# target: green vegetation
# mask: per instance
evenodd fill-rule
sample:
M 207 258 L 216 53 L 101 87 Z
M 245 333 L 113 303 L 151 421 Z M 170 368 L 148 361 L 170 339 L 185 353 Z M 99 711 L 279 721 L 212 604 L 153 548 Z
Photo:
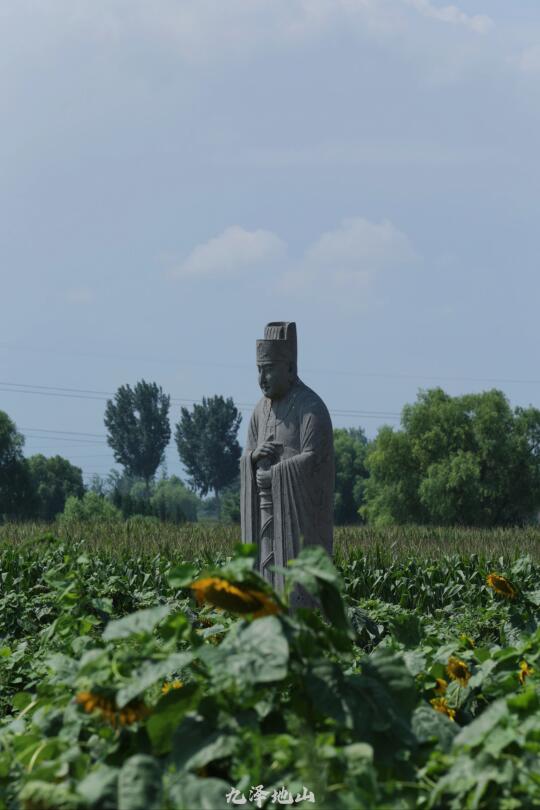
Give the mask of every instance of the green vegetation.
M 28 458 L 28 465 L 34 497 L 34 503 L 33 516 L 40 520 L 51 521 L 64 510 L 68 497 L 82 498 L 85 492 L 81 469 L 73 465 L 67 460 L 58 455 L 47 458 L 41 453 Z
M 0 411 L 0 519 L 4 516 L 12 518 L 19 518 L 24 515 L 30 505 L 33 506 L 34 495 L 32 488 L 29 471 L 23 455 L 24 437 L 18 432 L 14 423 L 5 412 Z
M 184 465 L 190 477 L 190 483 L 203 497 L 212 491 L 216 499 L 218 518 L 220 514 L 220 495 L 224 489 L 232 484 L 239 475 L 239 464 L 241 449 L 237 437 L 242 417 L 231 398 L 224 399 L 221 395 L 208 398 L 203 397 L 202 404 L 195 404 L 191 412 L 182 406 L 180 421 L 176 424 L 175 437 L 180 459 Z
M 121 513 L 111 502 L 94 492 L 90 491 L 85 493 L 81 499 L 71 495 L 67 500 L 64 511 L 58 518 L 58 522 L 63 526 L 73 523 L 83 523 L 102 522 L 106 524 L 121 521 L 122 517 Z
M 383 426 L 369 449 L 366 460 L 369 476 L 365 489 L 366 504 L 361 511 L 368 522 L 381 525 L 397 523 L 485 526 L 522 524 L 533 519 L 540 503 L 540 410 L 532 408 L 512 410 L 504 394 L 496 390 L 453 398 L 439 388 L 420 392 L 416 403 L 403 408 L 401 431 Z
M 109 525 L 76 523 L 58 530 L 60 539 L 29 524 L 0 527 L 0 657 L 0 805 L 11 810 L 157 809 L 228 808 L 225 797 L 233 787 L 248 797 L 252 786 L 264 785 L 268 808 L 274 791 L 314 791 L 317 807 L 349 810 L 409 808 L 502 810 L 537 807 L 540 802 L 540 591 L 540 529 L 484 530 L 350 527 L 337 531 L 336 570 L 319 550 L 308 550 L 289 567 L 288 590 L 300 583 L 318 598 L 323 611 L 286 615 L 279 599 L 252 570 L 251 546 L 232 555 L 239 529 L 200 524 L 175 526 L 144 517 Z
M 171 432 L 168 415 L 171 400 L 156 383 L 148 383 L 143 380 L 135 384 L 133 389 L 128 385 L 119 386 L 113 401 L 108 399 L 104 419 L 108 432 L 107 440 L 114 452 L 115 460 L 122 465 L 128 475 L 142 478 L 148 487 L 164 457 L 164 452 L 170 440 Z
M 368 441 L 362 428 L 334 429 L 335 467 L 334 523 L 338 526 L 365 522 L 373 526 L 411 525 L 509 527 L 534 523 L 540 511 L 540 409 L 511 408 L 503 392 L 496 390 L 453 398 L 439 388 L 419 392 L 416 402 L 403 408 L 400 430 L 383 425 L 374 440 Z M 140 381 L 132 388 L 122 385 L 106 406 L 105 423 L 116 460 L 125 467 L 122 474 L 113 469 L 106 480 L 95 477 L 89 489 L 118 508 L 126 519 L 140 514 L 178 523 L 202 518 L 238 522 L 240 514 L 239 495 L 239 463 L 241 448 L 237 439 L 241 416 L 232 399 L 214 396 L 181 411 L 174 436 L 180 459 L 189 475 L 188 487 L 177 477 L 164 474 L 156 484 L 156 473 L 171 435 L 168 415 L 170 399 L 156 384 Z M 0 520 L 52 519 L 62 512 L 69 496 L 83 497 L 81 471 L 59 456 L 23 458 L 24 439 L 6 413 L 0 412 Z M 92 499 L 98 513 L 107 510 Z M 85 505 L 80 509 L 81 515 L 89 513 Z
M 176 475 L 150 482 L 148 486 L 139 479 L 115 473 L 110 475 L 107 483 L 102 486 L 97 482 L 100 487 L 98 494 L 107 498 L 121 513 L 124 518 L 130 518 L 136 515 L 154 516 L 165 522 L 179 524 L 187 521 L 196 522 L 201 502 L 194 492 L 188 489 Z
M 363 504 L 366 480 L 369 474 L 365 465 L 365 461 L 368 445 L 368 441 L 362 429 L 349 428 L 351 429 L 334 429 L 335 475 L 334 518 L 337 525 L 346 525 L 360 521 L 360 509 Z

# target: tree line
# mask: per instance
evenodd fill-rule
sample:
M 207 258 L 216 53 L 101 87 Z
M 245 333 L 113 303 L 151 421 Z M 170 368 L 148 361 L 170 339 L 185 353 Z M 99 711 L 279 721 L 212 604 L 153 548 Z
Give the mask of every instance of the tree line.
M 517 525 L 535 521 L 540 505 L 540 409 L 511 407 L 503 392 L 495 389 L 478 394 L 453 397 L 438 388 L 419 391 L 416 402 L 403 407 L 400 428 L 383 426 L 370 442 L 362 428 L 334 429 L 336 469 L 334 514 L 336 523 L 469 525 L 474 526 Z M 242 416 L 231 398 L 213 396 L 180 411 L 180 419 L 174 426 L 174 439 L 180 460 L 189 476 L 186 484 L 176 476 L 167 476 L 164 466 L 165 452 L 173 434 L 169 418 L 170 399 L 157 384 L 143 381 L 120 387 L 106 406 L 104 418 L 108 443 L 123 473 L 113 470 L 105 480 L 95 476 L 89 487 L 84 487 L 82 470 L 60 456 L 48 458 L 40 454 L 26 459 L 23 454 L 24 439 L 9 416 L 0 410 L 0 518 L 52 520 L 56 517 L 81 520 L 100 517 L 119 519 L 140 515 L 176 522 L 209 517 L 239 522 L 239 463 L 241 448 L 237 438 Z

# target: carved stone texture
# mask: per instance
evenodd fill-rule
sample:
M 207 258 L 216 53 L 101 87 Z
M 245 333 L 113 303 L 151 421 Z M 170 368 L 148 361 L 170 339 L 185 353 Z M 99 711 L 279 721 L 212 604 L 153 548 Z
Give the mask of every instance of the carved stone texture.
M 279 592 L 283 591 L 284 579 L 280 572 L 269 570 L 273 565 L 283 567 L 306 546 L 321 545 L 331 556 L 333 540 L 334 457 L 332 424 L 327 408 L 319 396 L 298 378 L 296 324 L 292 322 L 273 322 L 266 326 L 264 340 L 257 340 L 257 362 L 259 382 L 263 394 L 251 417 L 246 445 L 241 461 L 241 520 L 243 542 L 257 543 L 259 572 Z M 291 597 L 291 608 L 314 606 L 314 602 L 304 590 L 297 588 Z

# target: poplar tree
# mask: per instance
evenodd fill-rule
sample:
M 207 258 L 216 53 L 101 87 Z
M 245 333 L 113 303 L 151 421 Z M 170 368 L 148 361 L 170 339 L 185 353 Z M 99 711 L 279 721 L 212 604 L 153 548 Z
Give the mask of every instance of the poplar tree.
M 135 384 L 133 390 L 128 384 L 118 388 L 114 400 L 107 400 L 104 422 L 108 431 L 107 440 L 114 453 L 115 460 L 124 467 L 127 474 L 144 479 L 148 493 L 150 483 L 163 460 L 165 449 L 170 441 L 171 431 L 168 415 L 170 404 L 170 396 L 164 394 L 161 388 L 155 383 L 149 383 L 143 380 Z
M 181 417 L 176 426 L 175 437 L 180 459 L 189 474 L 191 486 L 199 491 L 203 497 L 213 490 L 218 506 L 218 517 L 220 513 L 220 495 L 224 488 L 233 483 L 239 473 L 239 463 L 241 450 L 237 437 L 241 416 L 232 399 L 216 396 L 202 399 L 202 404 L 195 404 L 191 412 L 185 407 L 181 407 Z

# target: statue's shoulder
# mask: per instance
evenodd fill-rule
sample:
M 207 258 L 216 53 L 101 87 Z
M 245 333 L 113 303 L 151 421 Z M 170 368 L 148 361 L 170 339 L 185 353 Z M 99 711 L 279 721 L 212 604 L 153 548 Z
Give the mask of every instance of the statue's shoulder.
M 318 394 L 302 382 L 299 380 L 297 399 L 299 406 L 302 410 L 312 412 L 330 418 L 328 410 L 324 402 Z
M 252 413 L 252 418 L 257 418 L 264 413 L 267 406 L 267 398 L 263 395 L 256 404 Z

